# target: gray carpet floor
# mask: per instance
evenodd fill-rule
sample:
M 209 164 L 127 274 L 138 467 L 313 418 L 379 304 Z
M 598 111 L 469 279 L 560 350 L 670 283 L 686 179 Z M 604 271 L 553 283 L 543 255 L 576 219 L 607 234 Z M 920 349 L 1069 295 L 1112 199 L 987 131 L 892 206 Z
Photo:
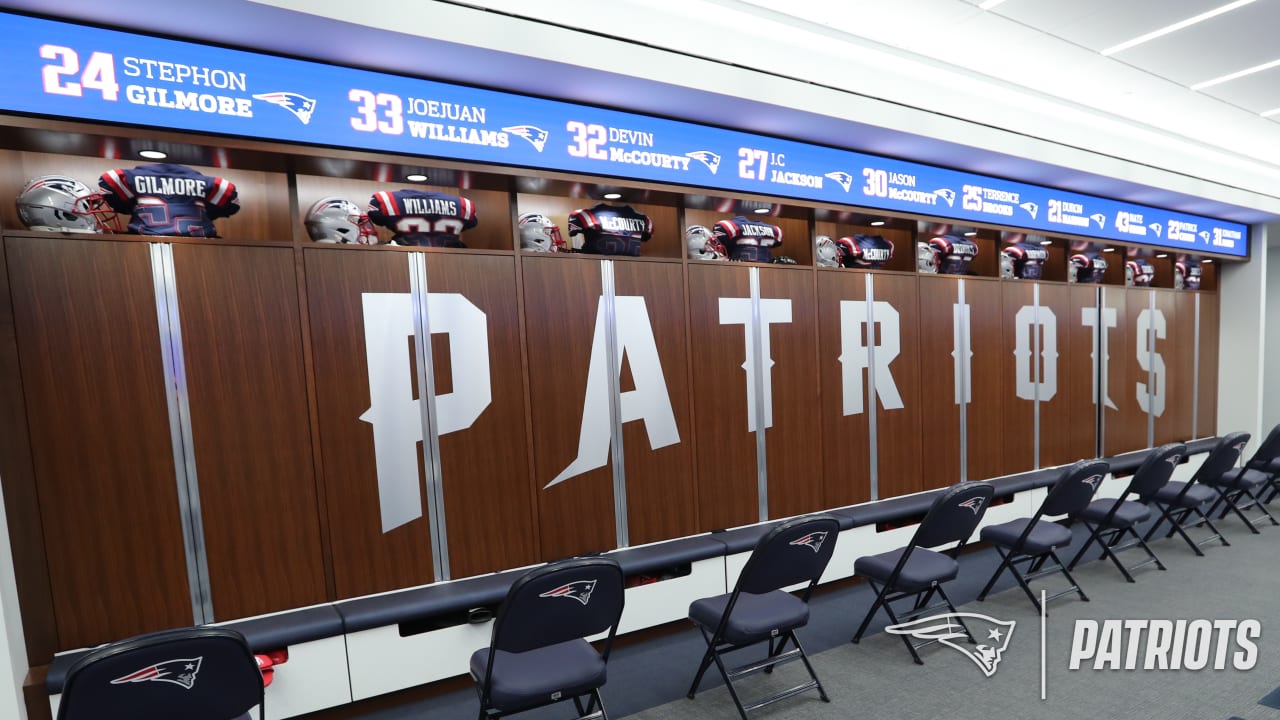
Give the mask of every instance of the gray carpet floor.
M 1108 561 L 1083 562 L 1074 573 L 1091 600 L 1087 603 L 1072 594 L 1050 602 L 1046 628 L 1046 700 L 1040 700 L 1040 615 L 1007 573 L 985 603 L 974 600 L 999 560 L 990 548 L 961 556 L 961 577 L 946 587 L 960 610 L 1018 623 L 994 675 L 987 678 L 974 662 L 955 649 L 938 644 L 920 650 L 925 664 L 915 666 L 900 638 L 879 631 L 888 621 L 882 612 L 859 646 L 848 641 L 873 599 L 866 585 L 840 587 L 817 594 L 811 603 L 811 621 L 799 634 L 832 701 L 823 704 L 814 690 L 753 712 L 752 720 L 829 718 L 986 720 L 1059 718 L 1183 720 L 1280 720 L 1280 710 L 1258 703 L 1261 699 L 1279 706 L 1280 669 L 1280 527 L 1265 526 L 1261 535 L 1251 535 L 1238 520 L 1220 523 L 1232 546 L 1206 545 L 1204 557 L 1196 557 L 1178 537 L 1156 541 L 1153 546 L 1168 568 L 1164 573 L 1150 566 L 1136 572 L 1137 583 L 1128 584 Z M 1258 619 L 1262 628 L 1256 665 L 1251 670 L 1068 670 L 1068 662 L 1076 619 Z M 706 644 L 691 626 L 678 627 L 667 636 L 616 648 L 603 694 L 611 717 L 642 720 L 733 719 L 739 716 L 713 667 L 694 701 L 683 698 Z M 474 718 L 478 704 L 469 690 L 362 716 L 364 720 L 399 720 L 403 718 Z M 771 675 L 756 675 L 739 681 L 740 693 L 748 700 L 803 681 L 803 666 L 793 662 Z M 571 704 L 518 715 L 533 720 L 572 717 Z M 1032 585 L 1053 592 L 1066 586 L 1057 573 Z M 1139 561 L 1140 550 L 1122 554 L 1129 564 Z M 744 651 L 733 662 L 746 662 L 754 651 Z M 1074 552 L 1085 536 L 1076 527 Z

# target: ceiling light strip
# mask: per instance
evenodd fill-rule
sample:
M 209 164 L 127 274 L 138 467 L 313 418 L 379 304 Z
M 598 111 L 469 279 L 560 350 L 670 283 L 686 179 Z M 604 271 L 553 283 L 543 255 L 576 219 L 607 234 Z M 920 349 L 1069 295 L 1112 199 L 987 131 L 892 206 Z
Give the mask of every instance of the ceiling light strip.
M 1104 56 L 1109 56 L 1171 33 L 1178 31 L 1220 15 L 1250 4 L 1257 0 L 1237 0 L 1230 3 L 1140 36 L 1105 49 L 1100 52 Z
M 1268 62 L 1226 75 L 1196 84 L 1191 86 L 1191 89 L 1197 91 L 1243 77 L 1280 66 L 1280 59 Z

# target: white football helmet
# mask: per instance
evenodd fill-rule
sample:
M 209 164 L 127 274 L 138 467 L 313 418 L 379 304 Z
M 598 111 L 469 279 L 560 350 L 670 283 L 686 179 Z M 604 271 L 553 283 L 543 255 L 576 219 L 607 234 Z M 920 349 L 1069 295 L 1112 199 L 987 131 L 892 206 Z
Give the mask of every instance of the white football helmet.
M 922 242 L 917 242 L 917 271 L 923 273 L 938 274 L 940 265 L 940 255 L 939 250 L 928 243 Z
M 26 227 L 33 230 L 86 233 L 119 232 L 118 217 L 105 201 L 102 194 L 93 192 L 83 183 L 73 178 L 60 175 L 47 175 L 32 179 L 22 189 L 17 199 L 17 207 L 20 219 Z
M 826 267 L 842 267 L 842 253 L 840 249 L 832 238 L 824 235 L 816 236 L 815 243 L 815 258 L 817 266 Z
M 314 242 L 372 245 L 378 244 L 379 240 L 375 229 L 367 214 L 354 202 L 339 197 L 326 197 L 313 204 L 307 214 L 304 223 L 309 236 Z
M 715 238 L 711 230 L 701 225 L 692 225 L 686 228 L 685 235 L 689 259 L 716 261 L 723 261 L 728 259 L 728 255 L 722 243 Z
M 522 249 L 540 252 L 566 252 L 567 249 L 559 228 L 549 217 L 539 213 L 524 213 L 518 217 L 518 225 L 521 245 Z

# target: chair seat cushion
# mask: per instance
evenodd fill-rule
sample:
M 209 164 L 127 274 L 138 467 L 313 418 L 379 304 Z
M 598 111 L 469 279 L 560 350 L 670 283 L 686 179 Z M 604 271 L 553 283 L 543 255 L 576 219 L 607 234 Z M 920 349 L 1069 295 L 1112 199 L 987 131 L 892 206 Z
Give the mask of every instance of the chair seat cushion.
M 1070 544 L 1072 537 L 1071 530 L 1055 522 L 1040 520 L 1034 524 L 1021 548 L 1014 548 L 1020 537 L 1031 522 L 1031 518 L 1020 518 L 1011 521 L 982 528 L 980 536 L 983 541 L 1027 555 L 1040 555 L 1052 549 Z
M 604 659 L 585 639 L 575 639 L 567 642 L 535 649 L 520 654 L 498 650 L 495 655 L 489 696 L 492 706 L 504 712 L 517 710 L 551 702 L 554 694 L 559 693 L 561 698 L 568 699 L 602 686 L 606 680 L 606 665 Z M 476 683 L 483 683 L 488 666 L 490 649 L 486 647 L 476 651 L 470 658 L 470 672 Z
M 1193 485 L 1187 492 L 1186 496 L 1179 501 L 1178 497 L 1187 483 L 1180 481 L 1171 481 L 1153 495 L 1156 500 L 1166 505 L 1172 505 L 1182 507 L 1196 507 L 1215 498 L 1216 494 L 1212 489 L 1199 484 Z
M 1253 488 L 1266 483 L 1271 478 L 1266 472 L 1250 469 L 1233 468 L 1221 476 L 1204 482 L 1209 485 L 1232 489 Z
M 1280 474 L 1280 457 L 1271 460 L 1266 464 L 1264 470 L 1273 475 Z
M 1083 519 L 1096 524 L 1105 522 L 1106 527 L 1119 528 L 1129 527 L 1150 518 L 1151 513 L 1150 507 L 1138 502 L 1120 500 L 1113 498 L 1094 500 L 1080 515 Z M 1108 521 L 1107 516 L 1118 503 L 1114 516 Z
M 917 547 L 911 553 L 897 581 L 892 589 L 900 591 L 910 591 L 928 588 L 934 583 L 945 582 L 955 578 L 958 573 L 958 563 L 952 558 L 944 554 Z M 887 583 L 906 548 L 900 548 L 880 554 L 860 557 L 855 562 L 855 574 Z
M 763 594 L 740 593 L 724 632 L 724 640 L 736 645 L 747 645 L 805 625 L 809 618 L 809 607 L 804 601 L 786 592 L 779 590 Z M 710 632 L 715 632 L 732 594 L 723 595 L 697 600 L 690 605 L 689 618 Z

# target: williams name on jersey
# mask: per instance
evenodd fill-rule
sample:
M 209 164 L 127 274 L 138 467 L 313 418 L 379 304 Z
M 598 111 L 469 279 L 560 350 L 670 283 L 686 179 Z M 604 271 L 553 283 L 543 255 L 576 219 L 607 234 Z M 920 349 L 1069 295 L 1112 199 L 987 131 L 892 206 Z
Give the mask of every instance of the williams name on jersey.
M 461 248 L 465 247 L 460 238 L 461 233 L 476 226 L 478 222 L 474 203 L 466 198 L 435 191 L 406 189 L 395 191 L 379 191 L 372 196 L 366 213 L 373 223 L 393 230 L 392 243 L 402 245 Z

